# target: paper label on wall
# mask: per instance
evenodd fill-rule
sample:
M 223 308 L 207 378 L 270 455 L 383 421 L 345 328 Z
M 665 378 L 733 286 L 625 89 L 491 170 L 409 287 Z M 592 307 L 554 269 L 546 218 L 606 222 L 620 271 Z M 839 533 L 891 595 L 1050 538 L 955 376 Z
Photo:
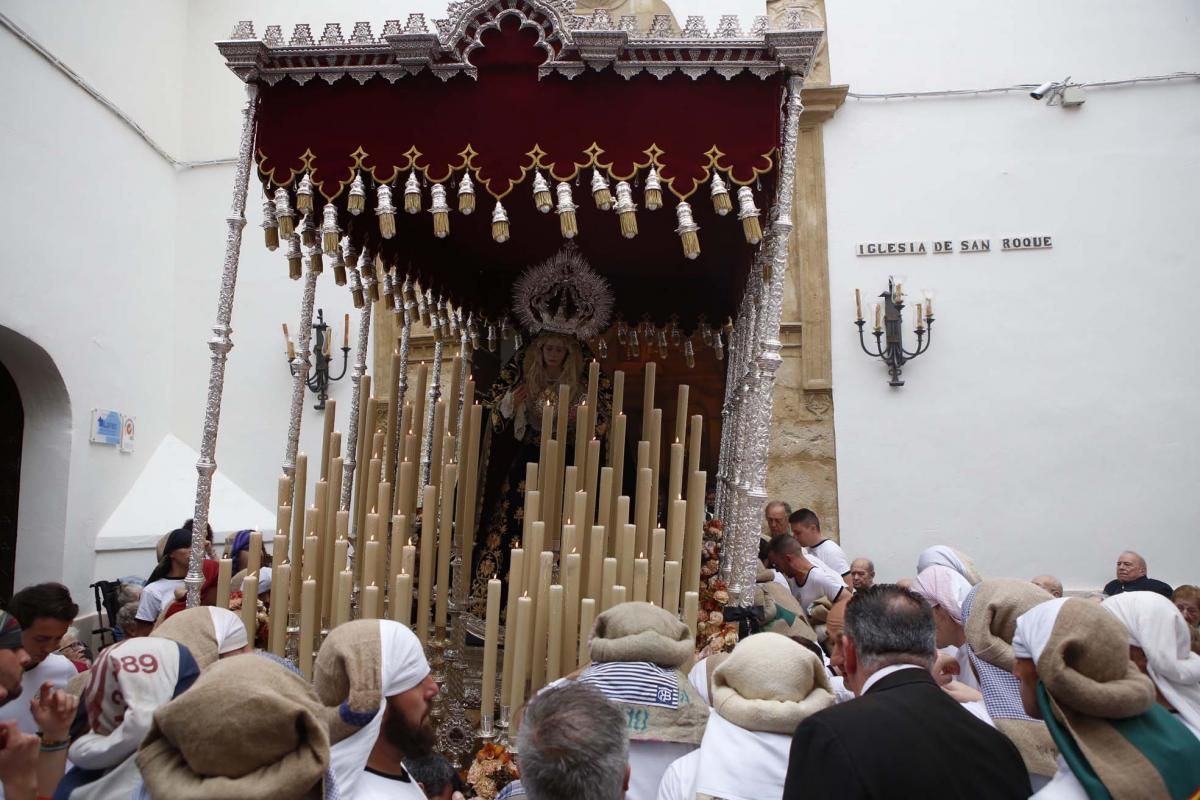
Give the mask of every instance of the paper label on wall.
M 91 410 L 90 441 L 94 443 L 117 446 L 121 444 L 122 428 L 122 416 L 118 411 L 94 408 Z
M 120 441 L 120 451 L 124 453 L 132 453 L 134 448 L 136 425 L 136 418 L 132 416 L 123 416 Z

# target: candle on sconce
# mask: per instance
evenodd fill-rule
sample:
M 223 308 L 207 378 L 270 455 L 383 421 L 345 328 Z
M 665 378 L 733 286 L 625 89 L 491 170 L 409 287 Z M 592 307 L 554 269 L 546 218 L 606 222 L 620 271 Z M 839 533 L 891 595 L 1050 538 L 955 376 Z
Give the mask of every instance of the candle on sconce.
M 345 313 L 344 318 L 344 328 L 343 347 L 345 348 L 349 347 L 349 313 Z
M 874 315 L 874 331 L 879 332 L 882 328 L 882 308 L 880 303 L 873 303 Z
M 859 288 L 855 288 L 854 292 L 855 296 L 856 321 L 860 323 L 863 319 L 861 301 L 861 293 Z
M 917 303 L 916 308 L 916 330 L 923 330 L 925 326 L 923 315 L 923 303 Z
M 925 302 L 925 306 L 924 310 L 926 318 L 932 318 L 933 314 L 932 303 L 933 297 L 932 292 L 926 291 L 924 296 Z

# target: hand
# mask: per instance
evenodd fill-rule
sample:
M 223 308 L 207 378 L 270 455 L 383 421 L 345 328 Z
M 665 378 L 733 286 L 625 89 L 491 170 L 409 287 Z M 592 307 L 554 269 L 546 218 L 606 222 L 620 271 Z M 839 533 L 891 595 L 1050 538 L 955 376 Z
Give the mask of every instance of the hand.
M 944 687 L 952 681 L 954 677 L 960 674 L 961 667 L 957 659 L 942 652 L 938 652 L 935 663 L 930 670 L 931 674 L 935 679 L 939 685 Z
M 68 740 L 71 726 L 75 718 L 80 699 L 62 690 L 55 689 L 50 682 L 45 682 L 31 701 L 30 705 L 33 718 L 46 740 L 56 742 Z
M 944 691 L 959 703 L 964 703 L 978 701 L 983 699 L 982 693 L 956 680 L 951 680 L 942 687 Z
M 0 721 L 0 780 L 8 797 L 14 800 L 18 798 L 35 798 L 37 787 L 36 770 L 40 743 L 37 735 L 21 733 L 14 720 Z

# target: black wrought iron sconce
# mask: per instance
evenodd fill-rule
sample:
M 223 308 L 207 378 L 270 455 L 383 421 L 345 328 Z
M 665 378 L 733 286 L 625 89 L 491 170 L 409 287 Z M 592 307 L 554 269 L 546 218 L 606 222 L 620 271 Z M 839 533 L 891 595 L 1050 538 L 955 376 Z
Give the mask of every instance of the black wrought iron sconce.
M 888 367 L 889 385 L 893 387 L 903 386 L 905 382 L 901 378 L 903 366 L 927 351 L 931 343 L 934 318 L 932 312 L 932 297 L 927 293 L 924 302 L 916 304 L 916 326 L 914 330 L 917 340 L 916 351 L 910 352 L 904 348 L 902 327 L 903 323 L 902 313 L 905 306 L 901 282 L 889 277 L 888 291 L 880 294 L 881 302 L 873 304 L 875 351 L 868 349 L 865 343 L 864 330 L 867 321 L 863 318 L 860 291 L 855 289 L 856 319 L 862 349 L 869 356 L 881 359 Z
M 347 371 L 349 353 L 351 349 L 348 345 L 348 328 L 342 349 L 343 355 L 343 364 L 340 374 L 335 377 L 330 374 L 330 365 L 333 361 L 330 328 L 323 318 L 323 309 L 317 309 L 317 322 L 312 325 L 314 333 L 313 352 L 315 364 L 305 379 L 308 389 L 317 394 L 318 402 L 313 408 L 317 410 L 325 410 L 329 384 L 343 378 Z M 295 367 L 289 354 L 288 364 L 290 372 L 295 376 Z M 285 324 L 284 329 L 285 339 L 287 336 L 287 328 Z M 293 349 L 289 339 L 289 352 Z

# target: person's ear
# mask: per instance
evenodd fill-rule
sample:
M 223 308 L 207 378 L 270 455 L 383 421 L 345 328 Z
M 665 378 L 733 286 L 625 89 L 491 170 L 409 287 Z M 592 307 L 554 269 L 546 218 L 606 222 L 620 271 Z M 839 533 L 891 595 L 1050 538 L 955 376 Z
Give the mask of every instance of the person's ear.
M 623 787 L 623 791 L 627 792 L 629 791 L 631 772 L 631 768 L 628 764 L 625 769 L 625 773 Z
M 853 640 L 844 634 L 841 637 L 841 641 L 844 665 L 847 674 L 856 673 L 858 669 L 857 660 L 857 652 Z

